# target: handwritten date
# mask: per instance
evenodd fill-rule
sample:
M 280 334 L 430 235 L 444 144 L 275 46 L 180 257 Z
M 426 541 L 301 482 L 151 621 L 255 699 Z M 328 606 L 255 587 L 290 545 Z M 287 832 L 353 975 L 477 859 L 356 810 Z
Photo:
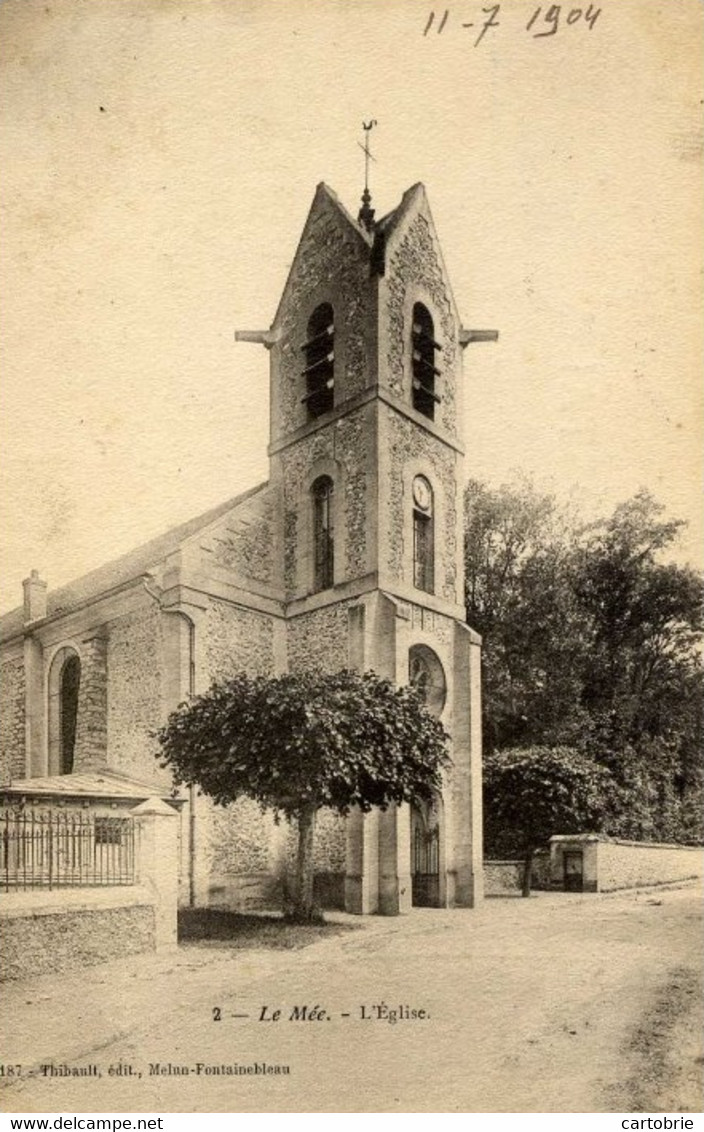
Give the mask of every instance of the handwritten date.
M 555 36 L 562 27 L 571 27 L 583 23 L 591 32 L 602 10 L 591 3 L 585 7 L 570 7 L 560 4 L 542 5 L 535 8 L 525 26 L 525 31 L 535 39 Z M 440 12 L 431 9 L 423 30 L 423 37 L 432 34 L 442 34 L 448 28 L 474 29 L 477 33 L 473 44 L 476 48 L 491 29 L 496 29 L 501 26 L 500 14 L 502 5 L 498 3 L 481 9 L 481 16 L 473 20 L 465 20 L 453 17 L 450 8 Z

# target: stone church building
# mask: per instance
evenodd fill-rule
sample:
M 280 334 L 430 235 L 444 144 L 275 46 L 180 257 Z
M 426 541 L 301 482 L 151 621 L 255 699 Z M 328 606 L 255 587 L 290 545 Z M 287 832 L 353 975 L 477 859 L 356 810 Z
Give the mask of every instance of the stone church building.
M 373 670 L 397 683 L 414 681 L 452 737 L 452 768 L 434 805 L 341 816 L 320 814 L 316 847 L 317 888 L 323 903 L 361 913 L 403 913 L 414 903 L 470 906 L 482 895 L 481 810 L 480 639 L 465 623 L 463 584 L 463 348 L 496 335 L 462 328 L 423 186 L 412 186 L 392 212 L 376 222 L 367 197 L 356 220 L 322 183 L 317 189 L 273 324 L 267 331 L 239 331 L 237 340 L 264 345 L 270 360 L 271 414 L 268 481 L 52 593 L 34 570 L 24 584 L 24 605 L 1 618 L 0 791 L 5 807 L 43 798 L 80 806 L 89 798 L 169 796 L 171 785 L 151 735 L 180 701 L 237 671 L 271 675 L 307 668 Z M 291 833 L 246 799 L 224 810 L 192 791 L 181 810 L 181 886 L 183 902 L 243 908 L 275 903 L 290 860 Z

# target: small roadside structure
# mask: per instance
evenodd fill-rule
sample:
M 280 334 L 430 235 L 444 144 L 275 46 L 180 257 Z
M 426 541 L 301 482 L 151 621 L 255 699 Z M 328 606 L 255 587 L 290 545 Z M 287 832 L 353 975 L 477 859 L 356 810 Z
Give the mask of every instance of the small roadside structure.
M 523 860 L 522 896 L 529 897 L 531 888 L 534 856 L 538 850 L 547 846 L 554 829 L 573 830 L 576 834 L 585 827 L 598 828 L 608 810 L 614 786 L 612 777 L 608 771 L 580 752 L 572 748 L 535 746 L 491 751 L 484 760 L 484 796 L 486 841 L 488 846 L 503 857 L 521 856 Z
M 591 833 L 573 835 L 555 835 L 550 840 L 550 875 L 552 888 L 575 892 L 601 892 L 663 884 L 672 884 L 704 876 L 704 847 L 621 840 Z

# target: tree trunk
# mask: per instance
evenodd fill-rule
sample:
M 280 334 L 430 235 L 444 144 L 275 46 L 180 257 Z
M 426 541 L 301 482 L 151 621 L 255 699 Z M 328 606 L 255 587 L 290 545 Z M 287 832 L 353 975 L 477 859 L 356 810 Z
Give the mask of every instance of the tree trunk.
M 535 849 L 532 845 L 526 852 L 524 860 L 524 864 L 522 884 L 522 897 L 530 897 L 533 867 L 533 861 Z
M 298 843 L 294 899 L 292 911 L 287 918 L 299 923 L 305 923 L 322 918 L 314 907 L 313 896 L 314 872 L 314 859 L 313 854 L 315 826 L 317 807 L 312 803 L 301 809 L 298 820 Z

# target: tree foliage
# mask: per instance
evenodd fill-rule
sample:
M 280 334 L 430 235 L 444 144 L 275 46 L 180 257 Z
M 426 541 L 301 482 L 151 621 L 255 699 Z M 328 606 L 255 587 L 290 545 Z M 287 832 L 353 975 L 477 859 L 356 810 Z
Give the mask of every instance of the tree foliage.
M 610 831 L 631 837 L 685 840 L 701 836 L 701 803 L 704 791 L 701 751 L 703 675 L 701 657 L 702 578 L 691 568 L 661 560 L 671 551 L 683 524 L 664 516 L 663 508 L 644 490 L 619 507 L 606 520 L 584 526 L 551 496 L 537 491 L 528 483 L 494 489 L 475 482 L 467 490 L 466 592 L 468 620 L 484 637 L 484 728 L 488 750 L 530 745 L 573 747 L 610 769 L 621 787 L 622 806 L 609 817 Z
M 312 859 L 315 812 L 325 806 L 345 815 L 354 805 L 363 810 L 430 797 L 440 786 L 447 755 L 447 736 L 441 724 L 426 711 L 415 689 L 396 686 L 374 675 L 343 671 L 331 675 L 289 674 L 273 678 L 255 677 L 239 674 L 179 707 L 158 734 L 165 766 L 170 767 L 179 782 L 195 785 L 222 806 L 246 795 L 263 807 L 298 822 L 300 832 L 295 918 L 306 919 L 312 915 Z
M 529 895 L 533 855 L 536 849 L 546 845 L 552 835 L 587 832 L 599 828 L 616 801 L 617 789 L 610 773 L 587 756 L 567 747 L 537 747 L 493 751 L 486 756 L 484 768 L 484 798 L 487 833 L 490 842 L 501 855 L 518 853 L 524 857 L 523 896 Z

